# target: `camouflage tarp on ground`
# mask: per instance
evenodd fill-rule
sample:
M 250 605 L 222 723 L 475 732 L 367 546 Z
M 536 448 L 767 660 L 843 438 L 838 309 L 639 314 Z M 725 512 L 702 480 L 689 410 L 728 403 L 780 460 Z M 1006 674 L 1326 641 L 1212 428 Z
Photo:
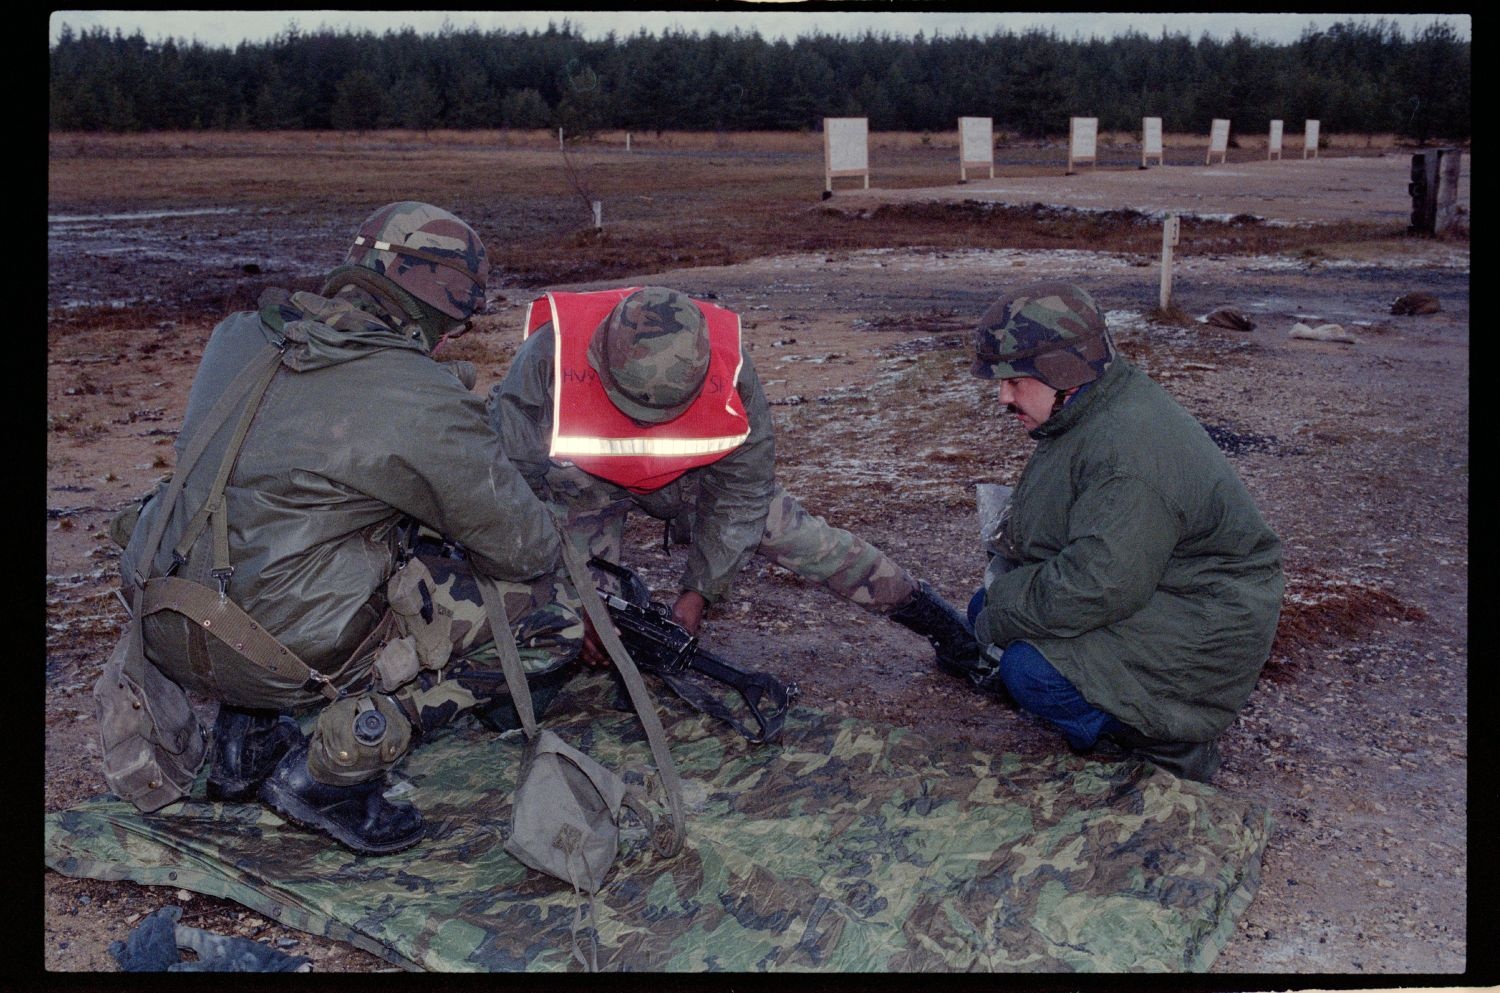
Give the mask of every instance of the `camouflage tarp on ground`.
M 1254 891 L 1270 820 L 1264 808 L 1134 762 L 1092 762 L 1067 754 L 1039 761 L 804 709 L 793 711 L 780 747 L 756 747 L 664 695 L 664 718 L 685 783 L 689 843 L 677 858 L 665 862 L 651 853 L 639 827 L 626 832 L 621 858 L 594 908 L 601 969 L 663 971 L 1204 970 L 1218 954 Z M 430 837 L 414 850 L 381 858 L 358 858 L 253 806 L 184 801 L 148 817 L 111 798 L 98 798 L 46 817 L 46 863 L 64 874 L 184 888 L 233 900 L 291 926 L 354 943 L 408 967 L 447 970 L 576 970 L 571 932 L 578 900 L 566 885 L 520 866 L 501 847 L 521 740 L 464 724 L 415 752 L 398 771 L 400 790 L 427 816 Z M 650 760 L 635 717 L 611 710 L 602 676 L 577 682 L 559 702 L 580 708 L 550 725 L 613 769 L 640 768 Z

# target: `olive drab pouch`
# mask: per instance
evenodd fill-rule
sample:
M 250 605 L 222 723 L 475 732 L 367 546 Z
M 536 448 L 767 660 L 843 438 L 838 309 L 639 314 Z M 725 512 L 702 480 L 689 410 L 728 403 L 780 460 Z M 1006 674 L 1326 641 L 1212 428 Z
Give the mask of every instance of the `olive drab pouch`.
M 549 730 L 541 729 L 530 739 L 514 792 L 511 831 L 504 844 L 505 850 L 525 865 L 572 884 L 574 891 L 596 896 L 618 857 L 621 807 L 629 807 L 652 837 L 657 833 L 640 787 L 628 786 L 620 777 Z M 577 904 L 573 929 L 574 955 L 585 968 L 597 972 L 597 946 L 591 940 L 587 957 L 577 937 L 592 913 L 592 905 Z
M 542 729 L 528 745 L 513 799 L 512 831 L 504 849 L 530 867 L 571 883 L 578 890 L 596 895 L 618 854 L 620 812 L 623 805 L 633 810 L 651 834 L 653 825 L 639 788 L 628 786 L 620 777 L 549 730 Z
M 207 736 L 182 687 L 161 673 L 143 654 L 140 621 L 133 618 L 116 646 L 93 690 L 101 738 L 103 773 L 112 792 L 145 812 L 153 812 L 187 795 L 206 752 Z
M 513 796 L 512 824 L 504 848 L 525 865 L 571 884 L 576 893 L 597 894 L 618 856 L 620 809 L 627 806 L 640 819 L 657 854 L 668 859 L 679 853 L 684 839 L 681 783 L 648 691 L 610 622 L 582 558 L 563 535 L 561 545 L 563 561 L 584 608 L 624 680 L 645 732 L 670 809 L 670 820 L 654 823 L 647 809 L 644 790 L 628 785 L 616 774 L 536 723 L 531 698 L 499 589 L 491 580 L 477 574 L 507 684 L 528 743 Z M 586 917 L 592 916 L 592 901 L 578 904 L 573 930 L 574 955 L 585 968 L 597 971 L 597 949 L 591 933 L 587 957 L 578 939 Z
M 377 685 L 383 692 L 392 693 L 418 676 L 420 668 L 416 642 L 409 635 L 386 642 L 380 649 L 373 663 L 373 669 Z
M 109 532 L 111 538 L 119 548 L 123 549 L 127 547 L 139 519 L 146 505 L 169 486 L 172 477 L 170 473 L 161 479 L 151 492 L 138 500 L 132 502 L 116 514 L 110 521 Z

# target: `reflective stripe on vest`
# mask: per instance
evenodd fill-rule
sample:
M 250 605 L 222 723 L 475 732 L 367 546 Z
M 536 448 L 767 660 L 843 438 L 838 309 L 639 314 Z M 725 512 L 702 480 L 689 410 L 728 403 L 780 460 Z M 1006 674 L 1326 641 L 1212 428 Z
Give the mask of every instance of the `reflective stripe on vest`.
M 590 473 L 642 494 L 661 488 L 690 469 L 713 463 L 742 445 L 749 434 L 749 420 L 735 388 L 742 363 L 739 316 L 729 310 L 694 300 L 707 321 L 712 349 L 705 388 L 684 413 L 664 424 L 640 426 L 612 405 L 596 371 L 588 364 L 588 348 L 595 330 L 619 301 L 638 288 L 631 287 L 587 293 L 550 293 L 529 305 L 526 322 L 526 337 L 550 321 L 554 335 L 553 430 L 549 454 L 557 459 L 570 461 Z

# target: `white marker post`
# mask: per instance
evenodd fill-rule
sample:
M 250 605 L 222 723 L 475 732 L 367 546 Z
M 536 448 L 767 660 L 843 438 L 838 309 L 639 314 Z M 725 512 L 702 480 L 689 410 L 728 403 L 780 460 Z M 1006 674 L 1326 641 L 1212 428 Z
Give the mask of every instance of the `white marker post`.
M 833 191 L 833 179 L 839 177 L 862 177 L 865 189 L 869 189 L 868 118 L 824 118 L 825 184 L 825 195 L 831 195 Z
M 1159 297 L 1159 306 L 1162 311 L 1166 311 L 1170 305 L 1172 282 L 1173 248 L 1178 244 L 1180 229 L 1179 217 L 1175 214 L 1169 214 L 1164 221 L 1162 247 L 1162 268 Z
M 594 200 L 591 203 L 595 231 L 602 231 L 602 201 Z
M 1067 175 L 1075 175 L 1075 164 L 1087 161 L 1091 166 L 1097 167 L 1096 153 L 1098 126 L 1098 119 L 1073 117 L 1070 121 L 1070 136 Z
M 1163 147 L 1162 118 L 1158 117 L 1147 117 L 1142 119 L 1142 154 L 1141 169 L 1147 168 L 1150 159 L 1154 157 L 1158 165 L 1164 164 Z
M 1305 123 L 1305 136 L 1303 154 L 1303 159 L 1309 158 L 1308 153 L 1311 152 L 1313 158 L 1318 158 L 1318 149 L 1320 121 L 1309 119 Z
M 558 130 L 559 147 L 561 151 L 565 149 L 564 142 L 564 136 L 563 129 L 560 127 Z
M 1214 119 L 1211 125 L 1210 142 L 1206 158 L 1205 165 L 1212 164 L 1214 155 L 1217 154 L 1221 163 L 1227 162 L 1227 149 L 1230 123 L 1229 119 Z
M 960 136 L 960 168 L 961 182 L 967 182 L 967 169 L 972 168 L 979 169 L 987 167 L 990 180 L 994 178 L 993 161 L 993 128 L 992 117 L 960 117 L 958 121 Z
M 1280 161 L 1282 154 L 1283 120 L 1271 120 L 1270 124 L 1268 142 L 1268 161 L 1274 159 Z

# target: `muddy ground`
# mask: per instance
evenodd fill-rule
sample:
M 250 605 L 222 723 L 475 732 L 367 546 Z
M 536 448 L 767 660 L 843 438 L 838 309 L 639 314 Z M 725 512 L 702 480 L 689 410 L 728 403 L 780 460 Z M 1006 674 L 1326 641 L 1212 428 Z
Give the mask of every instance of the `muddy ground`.
M 45 811 L 103 792 L 90 690 L 121 622 L 108 518 L 167 471 L 192 372 L 214 320 L 268 284 L 306 285 L 341 259 L 344 239 L 363 215 L 391 198 L 432 199 L 474 219 L 507 270 L 491 282 L 495 312 L 445 356 L 475 361 L 482 391 L 498 380 L 515 349 L 523 305 L 537 291 L 663 282 L 741 312 L 749 350 L 775 406 L 780 475 L 812 510 L 867 537 L 961 605 L 980 581 L 974 484 L 1015 481 L 1033 444 L 966 369 L 967 329 L 997 293 L 1018 280 L 1076 279 L 1104 305 L 1121 349 L 1167 387 L 1215 436 L 1284 540 L 1288 591 L 1274 653 L 1246 710 L 1225 736 L 1217 788 L 1265 802 L 1275 820 L 1259 892 L 1212 972 L 1241 989 L 1304 983 L 1281 974 L 1347 974 L 1458 982 L 1486 963 L 1468 929 L 1468 726 L 1469 247 L 1466 230 L 1444 240 L 1406 237 L 1403 217 L 1333 217 L 1297 224 L 1185 219 L 1174 283 L 1178 316 L 1156 315 L 1160 224 L 1150 216 L 1104 205 L 1102 215 L 1056 209 L 1026 198 L 948 203 L 912 191 L 954 185 L 946 153 L 915 141 L 875 149 L 893 191 L 824 200 L 816 145 L 763 152 L 723 136 L 571 151 L 571 176 L 554 147 L 463 136 L 257 139 L 193 135 L 111 139 L 57 135 L 51 140 L 47 349 Z M 844 714 L 949 733 L 1000 750 L 1042 755 L 1064 748 L 1056 734 L 937 673 L 923 642 L 772 567 L 751 565 L 731 601 L 711 612 L 705 637 L 728 658 L 797 681 L 807 702 Z M 276 926 L 233 904 L 183 891 L 68 878 L 45 871 L 41 961 L 46 971 L 115 970 L 106 947 L 154 909 L 176 902 L 195 926 L 275 942 L 326 972 L 391 969 L 360 950 Z M 680 563 L 661 552 L 659 530 L 633 528 L 630 561 L 665 593 Z M 1164 202 L 1211 215 L 1225 212 L 1183 169 Z M 1062 148 L 1013 151 L 1015 176 L 1055 176 Z M 1420 316 L 1391 314 L 1392 300 L 1411 291 L 1435 294 L 1441 310 Z M 1353 344 L 1289 338 L 1297 323 L 1341 325 Z M 1252 319 L 1253 331 L 1229 331 L 1197 319 L 1226 306 Z M 579 190 L 605 198 L 605 232 L 590 231 Z M 1287 189 L 1286 200 L 1333 196 Z

